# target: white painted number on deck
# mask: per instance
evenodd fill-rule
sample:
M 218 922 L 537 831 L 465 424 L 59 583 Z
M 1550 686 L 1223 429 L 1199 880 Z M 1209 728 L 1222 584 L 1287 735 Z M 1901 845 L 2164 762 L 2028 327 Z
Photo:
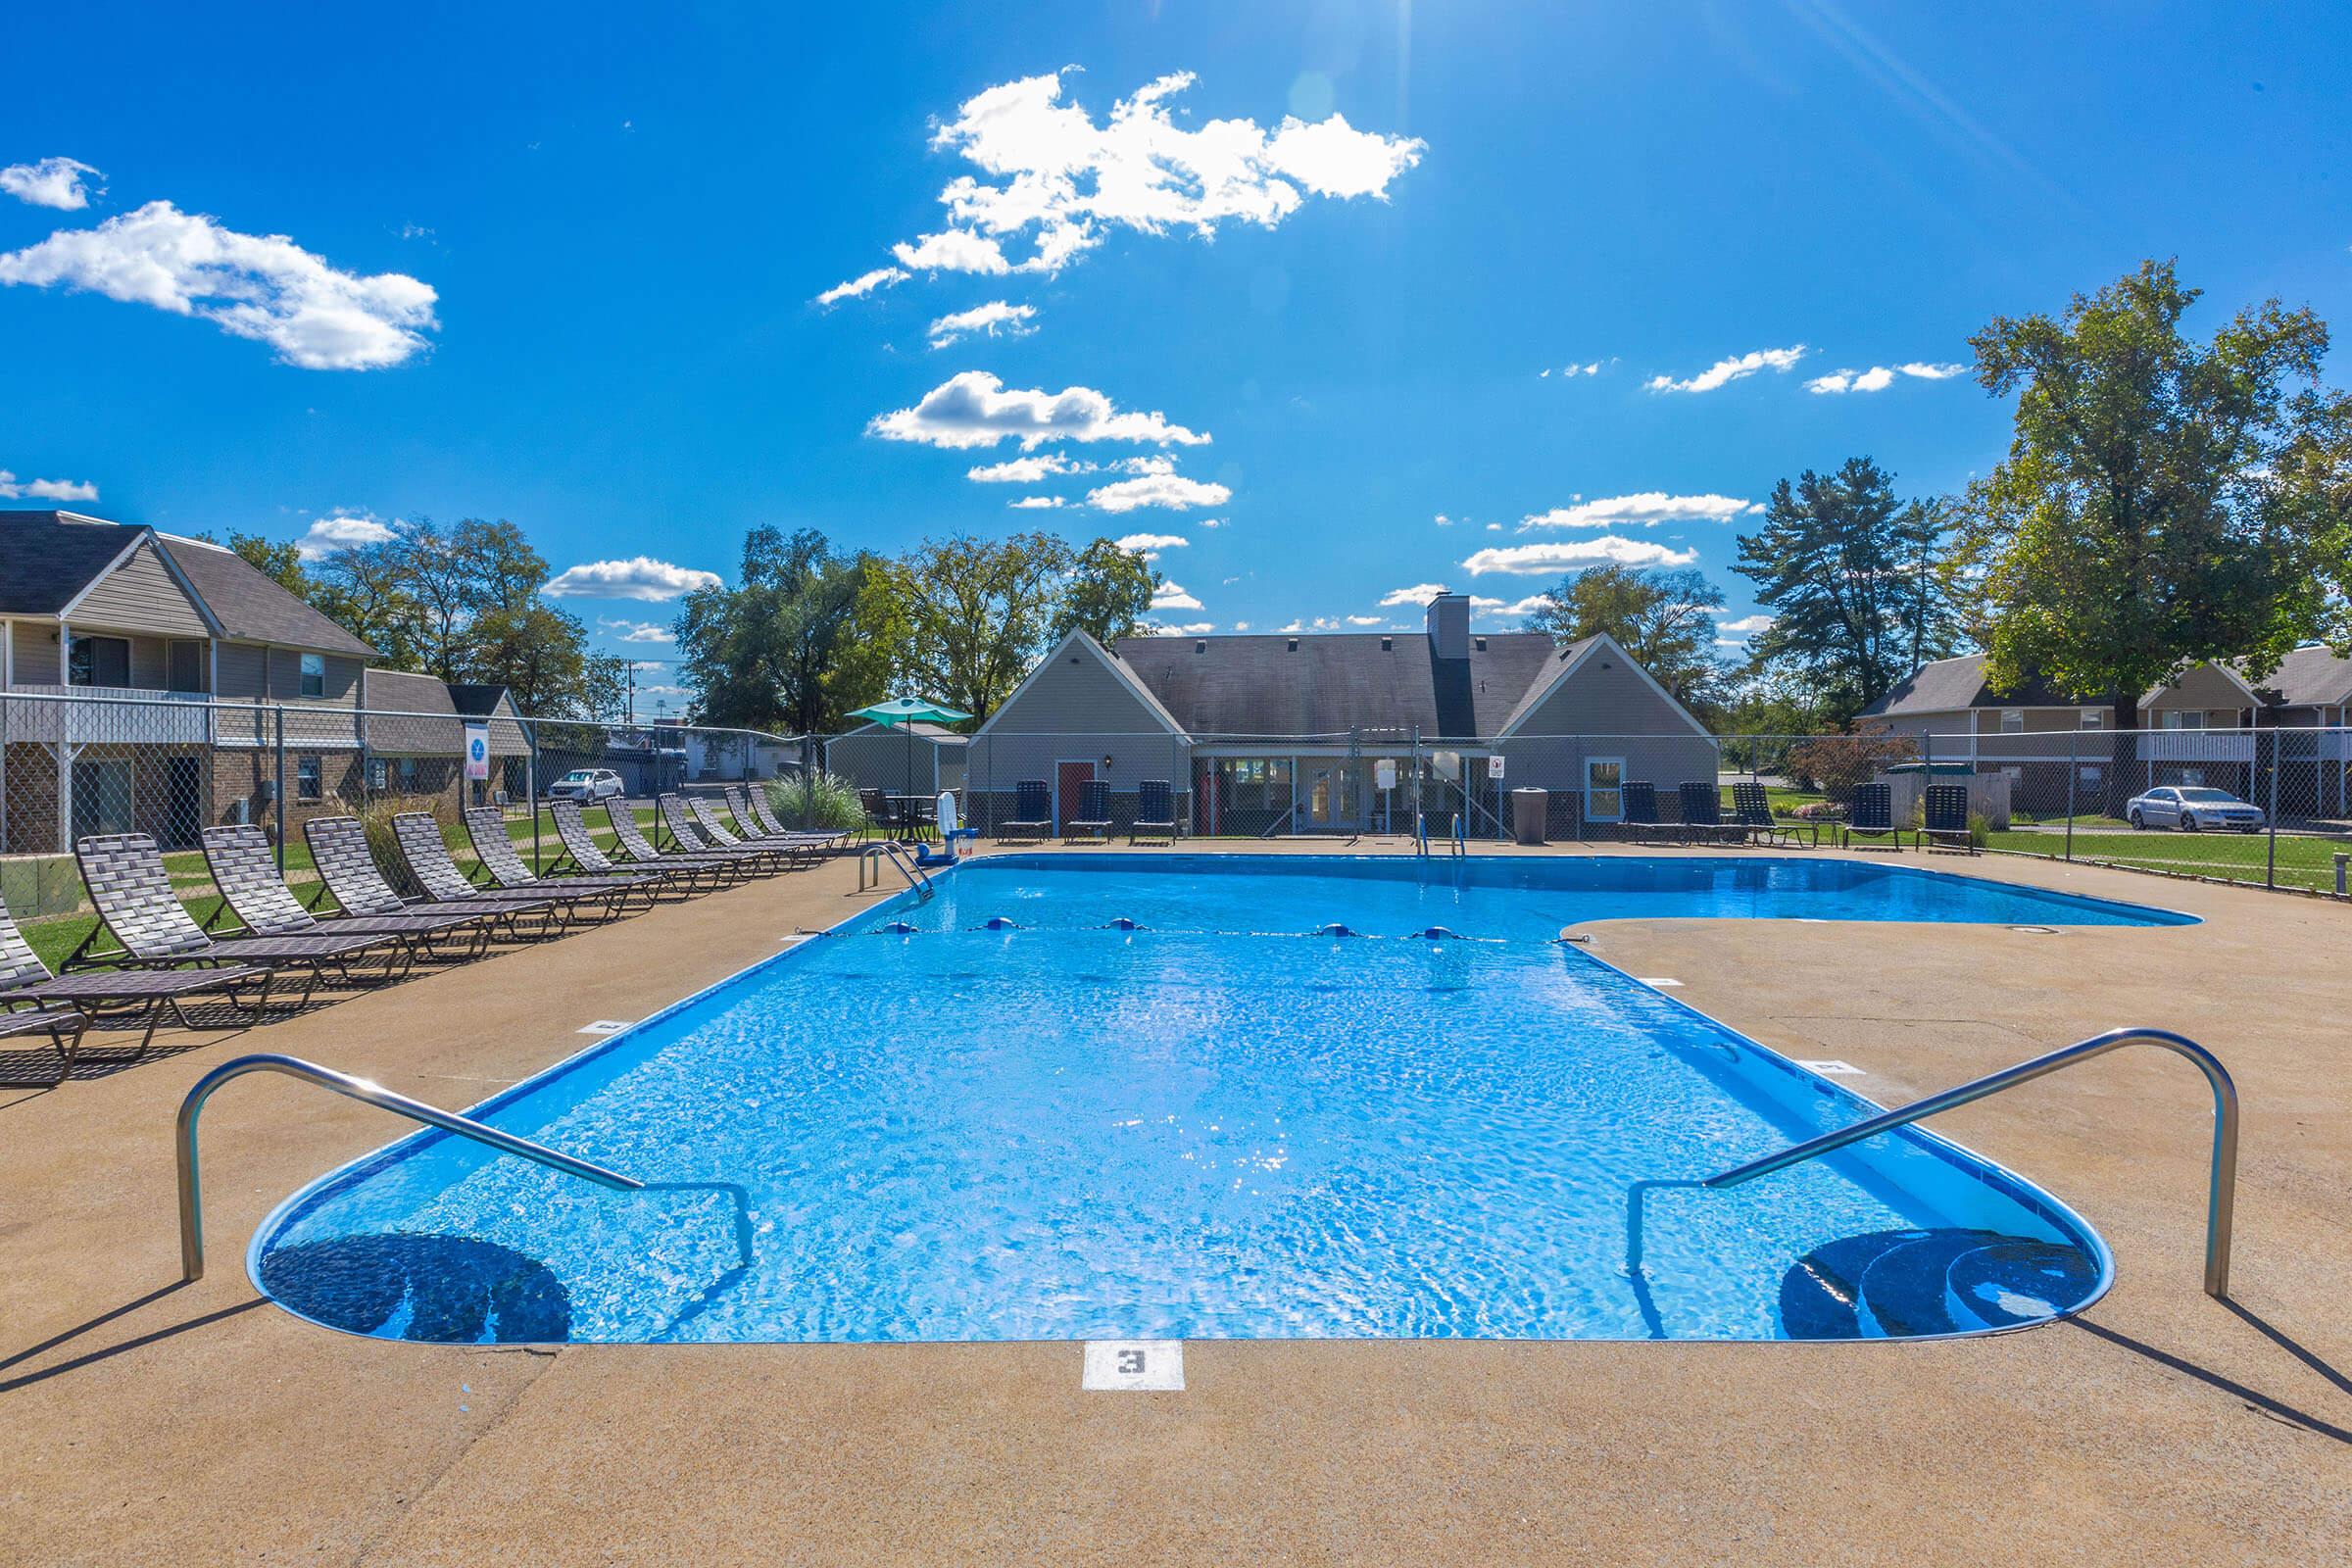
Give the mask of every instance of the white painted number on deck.
M 1798 1060 L 1798 1066 L 1814 1073 L 1826 1076 L 1864 1075 L 1863 1070 L 1845 1061 L 1837 1059 Z
M 628 1021 L 599 1019 L 591 1022 L 575 1032 L 586 1035 L 611 1035 L 629 1027 Z
M 1126 1341 L 1122 1342 L 1088 1342 L 1084 1348 L 1083 1390 L 1099 1392 L 1179 1392 L 1185 1389 L 1181 1341 Z

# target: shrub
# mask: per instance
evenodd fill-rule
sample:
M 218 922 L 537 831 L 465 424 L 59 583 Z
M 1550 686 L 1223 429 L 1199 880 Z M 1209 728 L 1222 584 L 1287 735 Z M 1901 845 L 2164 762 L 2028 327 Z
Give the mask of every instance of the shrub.
M 1842 802 L 1825 801 L 1805 803 L 1796 807 L 1788 814 L 1800 821 L 1834 821 L 1842 820 L 1848 815 L 1848 806 Z
M 1818 790 L 1838 800 L 1850 800 L 1852 791 L 1890 764 L 1917 760 L 1912 741 L 1878 731 L 1813 738 L 1789 747 L 1785 764 L 1787 776 L 1800 788 Z
M 421 897 L 423 891 L 409 874 L 405 858 L 400 854 L 392 824 L 394 815 L 412 811 L 426 811 L 434 817 L 445 838 L 459 820 L 458 809 L 447 795 L 402 797 L 384 795 L 372 798 L 355 813 L 362 822 L 372 858 L 388 882 L 406 898 Z
M 786 826 L 798 829 L 827 831 L 857 831 L 864 825 L 864 813 L 854 783 L 826 771 L 802 778 L 772 780 L 765 785 L 769 807 Z

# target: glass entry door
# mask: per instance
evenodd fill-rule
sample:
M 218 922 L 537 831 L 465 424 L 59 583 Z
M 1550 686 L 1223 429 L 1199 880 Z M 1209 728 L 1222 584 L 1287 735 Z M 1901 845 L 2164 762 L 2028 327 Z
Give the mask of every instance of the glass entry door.
M 1588 759 L 1586 762 L 1585 798 L 1585 820 L 1592 822 L 1615 822 L 1623 817 L 1622 788 L 1624 763 L 1622 759 Z
M 1359 831 L 1362 825 L 1362 766 L 1343 760 L 1305 760 L 1301 764 L 1305 782 L 1301 803 L 1305 828 L 1322 831 Z

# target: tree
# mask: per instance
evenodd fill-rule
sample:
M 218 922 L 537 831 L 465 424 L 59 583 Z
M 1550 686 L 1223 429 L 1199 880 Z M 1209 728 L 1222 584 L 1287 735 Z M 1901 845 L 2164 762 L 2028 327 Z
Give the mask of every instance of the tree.
M 290 541 L 271 541 L 262 536 L 230 531 L 227 548 L 296 597 L 310 599 L 312 588 L 298 545 Z
M 1717 613 L 1725 604 L 1724 594 L 1694 567 L 1635 569 L 1612 563 L 1568 575 L 1524 621 L 1527 630 L 1547 632 L 1562 644 L 1605 632 L 1688 709 L 1713 710 L 1724 673 L 1715 653 Z
M 2151 262 L 2092 296 L 2075 296 L 2063 317 L 1997 318 L 1972 338 L 1979 381 L 1994 395 L 2018 394 L 2008 459 L 1970 489 L 1964 526 L 1967 549 L 1981 572 L 1990 677 L 1998 687 L 2036 674 L 2060 691 L 2108 696 L 2119 731 L 2137 727 L 2139 696 L 2202 661 L 2234 661 L 2241 675 L 2259 681 L 2291 647 L 2326 624 L 2326 580 L 2343 580 L 2343 510 L 2324 495 L 2325 453 L 2343 450 L 2344 397 L 2318 387 L 2328 329 L 2310 310 L 2285 311 L 2276 299 L 2230 318 L 2205 346 L 2184 336 L 2180 322 L 2201 292 L 2181 285 L 2172 263 Z
M 1813 691 L 1828 717 L 1840 721 L 1875 701 L 1924 662 L 1948 655 L 1958 643 L 1946 508 L 1936 503 L 1899 503 L 1890 475 L 1867 458 L 1853 458 L 1829 476 L 1809 470 L 1775 484 L 1760 530 L 1738 538 L 1738 570 L 1756 584 L 1756 598 L 1773 612 L 1773 623 L 1750 640 L 1750 668 L 1794 676 Z
M 1051 636 L 1056 643 L 1072 629 L 1082 629 L 1106 647 L 1119 639 L 1149 631 L 1143 617 L 1149 612 L 1158 579 L 1141 552 L 1123 549 L 1111 540 L 1099 537 L 1077 555 Z
M 416 669 L 422 664 L 418 614 L 406 583 L 406 568 L 396 540 L 346 547 L 325 555 L 308 567 L 308 601 L 318 610 L 377 650 L 393 668 Z
M 844 712 L 883 693 L 845 686 L 842 654 L 871 558 L 836 556 L 822 533 L 805 529 L 787 536 L 773 526 L 760 526 L 746 534 L 739 585 L 697 590 L 688 595 L 674 627 L 682 657 L 680 670 L 698 693 L 693 715 L 705 723 L 814 733 L 837 728 Z

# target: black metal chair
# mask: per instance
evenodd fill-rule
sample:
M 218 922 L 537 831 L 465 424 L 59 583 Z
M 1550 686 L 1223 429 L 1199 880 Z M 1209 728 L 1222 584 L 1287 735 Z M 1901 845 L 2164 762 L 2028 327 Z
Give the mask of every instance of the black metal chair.
M 1112 825 L 1109 808 L 1109 787 L 1106 780 L 1092 779 L 1081 783 L 1076 809 L 1063 821 L 1064 842 L 1073 842 L 1083 836 L 1108 844 Z
M 1671 825 L 1662 823 L 1658 816 L 1654 784 L 1646 781 L 1626 781 L 1620 785 L 1620 813 L 1619 826 L 1626 838 L 1634 842 L 1660 842 L 1675 835 Z
M 1923 850 L 1939 849 L 1972 855 L 1977 853 L 1969 825 L 1968 793 L 1964 786 L 1951 784 L 1933 784 L 1925 788 L 1923 802 L 1923 824 L 1915 837 L 1915 843 Z
M 1177 837 L 1172 783 L 1166 780 L 1144 780 L 1139 785 L 1135 817 L 1130 826 L 1129 840 L 1131 845 L 1146 839 L 1173 845 Z
M 1760 782 L 1736 782 L 1733 786 L 1734 821 L 1748 837 L 1751 842 L 1798 844 L 1808 832 L 1811 836 L 1810 842 L 1817 847 L 1819 840 L 1819 824 L 1785 822 L 1775 817 L 1766 791 Z
M 304 906 L 278 873 L 273 849 L 266 833 L 256 824 L 229 824 L 204 828 L 201 838 L 208 865 L 224 902 L 203 928 L 210 933 L 222 914 L 230 914 L 250 933 L 263 936 L 310 936 L 379 935 L 405 944 L 412 958 L 448 956 L 432 945 L 435 937 L 462 930 L 469 932 L 466 956 L 478 956 L 488 937 L 478 915 L 463 912 L 402 910 L 388 913 L 347 913 L 325 920 Z
M 1719 786 L 1711 782 L 1685 781 L 1678 786 L 1684 835 L 1694 841 L 1703 838 L 1720 842 L 1725 835 Z
M 1903 847 L 1901 833 L 1892 820 L 1890 789 L 1886 784 L 1874 782 L 1855 786 L 1848 821 L 1840 832 L 1839 843 L 1841 848 L 1850 848 L 1856 836 L 1888 839 L 1898 853 Z
M 859 836 L 868 838 L 878 829 L 886 837 L 890 836 L 893 827 L 887 796 L 880 788 L 860 787 L 857 793 L 865 819 Z
M 1016 801 L 1012 816 L 997 824 L 997 838 L 1031 837 L 1042 843 L 1051 837 L 1054 827 L 1051 788 L 1047 780 L 1020 780 L 1016 786 Z

